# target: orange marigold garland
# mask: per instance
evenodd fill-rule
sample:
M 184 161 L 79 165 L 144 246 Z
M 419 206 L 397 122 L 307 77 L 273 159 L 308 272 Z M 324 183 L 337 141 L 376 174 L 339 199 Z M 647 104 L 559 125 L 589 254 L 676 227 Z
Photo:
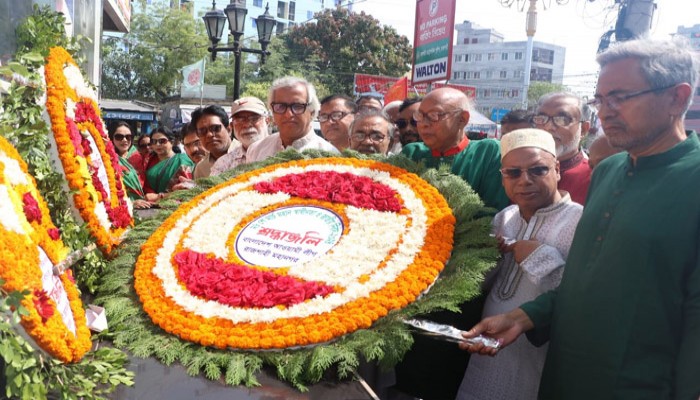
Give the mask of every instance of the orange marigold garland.
M 485 248 L 490 226 L 477 195 L 458 177 L 421 168 L 403 157 L 387 158 L 382 162 L 344 157 L 327 158 L 287 151 L 270 160 L 250 165 L 200 183 L 206 190 L 176 193 L 152 223 L 139 225 L 119 251 L 119 262 L 112 263 L 105 279 L 105 287 L 96 300 L 106 307 L 116 342 L 138 347 L 167 362 L 205 363 L 213 358 L 235 370 L 226 372 L 227 384 L 257 384 L 254 374 L 264 362 L 276 367 L 281 377 L 303 390 L 305 383 L 318 381 L 327 366 L 337 364 L 341 378 L 357 366 L 359 354 L 389 366 L 399 361 L 413 340 L 401 320 L 435 310 L 456 306 L 478 291 L 481 273 L 491 268 L 498 254 L 494 247 Z M 187 289 L 198 277 L 189 261 L 201 258 L 215 266 L 216 273 L 226 275 L 228 263 L 246 267 L 245 276 L 261 272 L 292 278 L 302 286 L 268 275 L 264 284 L 250 284 L 250 288 L 229 287 L 225 280 L 206 277 L 195 295 Z M 270 287 L 280 285 L 281 300 L 266 295 L 266 304 L 247 303 L 245 297 Z M 308 283 L 326 285 L 323 294 L 300 297 L 299 288 Z M 142 304 L 129 297 L 125 308 L 123 293 L 133 285 Z M 453 237 L 460 241 L 459 252 L 451 254 Z M 461 220 L 456 221 L 451 206 L 459 204 Z M 134 323 L 149 333 L 134 337 Z M 135 261 L 134 274 L 130 277 L 124 273 Z M 112 301 L 122 309 L 110 313 Z M 449 194 L 447 202 L 435 187 Z M 449 274 L 440 278 L 442 269 L 449 268 Z M 422 173 L 420 177 L 401 168 Z M 338 195 L 326 196 L 337 189 Z
M 86 323 L 85 312 L 77 289 L 68 270 L 57 277 L 53 275 L 53 266 L 64 260 L 68 252 L 60 238 L 60 232 L 52 223 L 46 203 L 37 190 L 34 178 L 28 173 L 27 166 L 16 151 L 4 138 L 0 137 L 0 229 L 0 276 L 5 282 L 3 289 L 9 291 L 20 291 L 29 290 L 30 294 L 23 300 L 22 305 L 29 311 L 28 315 L 22 316 L 21 323 L 27 333 L 39 347 L 52 356 L 64 362 L 77 362 L 91 347 L 91 335 Z
M 56 155 L 62 168 L 70 190 L 74 192 L 72 198 L 74 206 L 98 245 L 108 254 L 116 244 L 120 243 L 122 235 L 133 222 L 132 210 L 123 184 L 117 155 L 104 129 L 94 91 L 87 86 L 75 62 L 65 48 L 55 47 L 50 50 L 45 67 L 46 88 L 46 108 L 51 124 Z

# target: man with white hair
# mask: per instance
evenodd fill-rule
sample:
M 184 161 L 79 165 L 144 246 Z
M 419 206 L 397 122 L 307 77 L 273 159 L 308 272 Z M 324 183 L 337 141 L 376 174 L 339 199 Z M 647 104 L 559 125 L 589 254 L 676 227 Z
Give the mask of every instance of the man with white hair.
M 501 348 L 487 348 L 477 344 L 459 343 L 467 351 L 496 356 L 524 332 L 534 345 L 549 344 L 538 395 L 541 399 L 698 399 L 700 395 L 699 363 L 700 355 L 700 201 L 700 142 L 696 132 L 685 132 L 684 119 L 697 86 L 700 61 L 696 52 L 686 40 L 665 41 L 642 39 L 622 42 L 597 56 L 601 67 L 593 102 L 610 145 L 626 151 L 608 157 L 595 168 L 586 205 L 576 231 L 560 286 L 507 313 L 485 319 L 463 335 L 468 338 L 482 333 L 499 341 Z
M 278 132 L 252 144 L 247 151 L 248 162 L 261 161 L 288 148 L 292 148 L 301 151 L 309 149 L 317 149 L 337 153 L 339 152 L 332 144 L 315 134 L 311 124 L 320 109 L 320 104 L 316 94 L 315 87 L 305 79 L 296 77 L 283 77 L 274 81 L 269 92 L 269 106 L 272 111 L 274 121 L 278 128 Z
M 255 97 L 243 97 L 234 101 L 231 110 L 231 129 L 235 137 L 238 141 L 236 148 L 216 160 L 211 169 L 211 176 L 214 176 L 248 162 L 247 153 L 248 148 L 254 143 L 268 136 L 268 129 L 269 115 L 264 103 L 259 99 Z
M 590 108 L 575 94 L 563 92 L 556 92 L 543 95 L 538 101 L 537 109 L 532 119 L 535 127 L 549 132 L 553 137 L 557 146 L 557 157 L 560 163 L 561 173 L 561 179 L 559 183 L 559 188 L 570 193 L 572 200 L 583 205 L 585 202 L 591 177 L 591 170 L 588 165 L 588 161 L 580 147 L 582 133 L 587 133 L 590 127 Z

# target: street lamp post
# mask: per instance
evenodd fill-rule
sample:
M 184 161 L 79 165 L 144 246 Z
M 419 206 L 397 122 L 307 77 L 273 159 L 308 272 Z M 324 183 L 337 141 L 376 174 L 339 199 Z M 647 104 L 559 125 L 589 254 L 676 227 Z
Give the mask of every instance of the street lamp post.
M 224 11 L 216 9 L 215 0 L 212 0 L 212 9 L 206 13 L 203 17 L 209 38 L 212 44 L 208 49 L 211 54 L 212 61 L 215 61 L 217 52 L 233 52 L 235 61 L 233 97 L 234 101 L 240 97 L 240 73 L 241 53 L 245 52 L 261 55 L 261 63 L 264 64 L 267 56 L 271 54 L 267 49 L 271 39 L 272 32 L 276 24 L 276 20 L 269 13 L 269 2 L 266 6 L 265 13 L 256 18 L 256 22 L 258 33 L 258 38 L 262 49 L 253 49 L 242 47 L 241 38 L 244 32 L 245 17 L 248 11 L 245 6 L 245 0 L 231 0 L 230 4 L 226 6 Z M 228 20 L 230 32 L 233 37 L 233 47 L 216 47 L 222 36 L 226 20 Z

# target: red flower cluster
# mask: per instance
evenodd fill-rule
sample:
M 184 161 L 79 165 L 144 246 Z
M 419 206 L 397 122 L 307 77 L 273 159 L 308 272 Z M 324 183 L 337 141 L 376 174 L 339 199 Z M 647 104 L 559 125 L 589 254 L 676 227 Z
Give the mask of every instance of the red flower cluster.
M 311 171 L 303 173 L 286 175 L 269 182 L 261 182 L 254 185 L 255 190 L 262 193 L 272 193 L 281 192 L 298 197 L 344 204 L 381 211 L 399 212 L 402 208 L 396 192 L 392 189 L 367 177 L 349 173 L 340 173 L 332 171 Z
M 51 228 L 47 230 L 49 237 L 53 240 L 58 240 L 60 237 L 60 230 L 57 228 Z
M 26 192 L 23 196 L 23 210 L 27 219 L 30 223 L 35 221 L 39 224 L 41 224 L 42 216 L 41 211 L 37 202 L 30 192 Z
M 282 276 L 269 272 L 257 270 L 243 265 L 227 263 L 220 259 L 212 257 L 202 253 L 186 250 L 175 255 L 174 259 L 178 269 L 179 278 L 192 294 L 235 307 L 260 307 L 267 308 L 281 305 L 288 306 L 306 301 L 317 296 L 326 296 L 334 291 L 333 287 L 312 281 L 304 281 L 288 276 Z
M 49 318 L 53 316 L 55 309 L 52 305 L 50 301 L 51 300 L 47 293 L 43 290 L 35 289 L 33 293 L 34 295 L 33 301 L 36 309 L 41 318 L 44 324 Z

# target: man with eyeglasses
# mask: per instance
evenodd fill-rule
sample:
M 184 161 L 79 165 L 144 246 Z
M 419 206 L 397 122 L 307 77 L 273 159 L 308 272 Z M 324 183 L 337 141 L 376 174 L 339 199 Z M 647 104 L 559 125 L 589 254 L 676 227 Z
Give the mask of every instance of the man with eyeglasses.
M 184 147 L 186 153 L 191 160 L 196 164 L 206 157 L 208 153 L 197 136 L 195 127 L 190 123 L 185 123 L 181 129 L 181 141 Z M 196 165 L 195 167 L 195 173 L 196 171 Z
M 358 114 L 352 124 L 350 130 L 350 148 L 366 155 L 374 154 L 387 155 L 391 141 L 395 128 L 387 115 L 381 111 L 369 110 Z
M 538 101 L 538 105 L 532 120 L 535 127 L 548 131 L 553 137 L 557 146 L 557 157 L 560 163 L 561 177 L 559 188 L 570 193 L 572 200 L 584 206 L 591 177 L 591 170 L 584 152 L 580 148 L 582 133 L 588 132 L 590 125 L 590 108 L 576 95 L 564 92 L 557 92 L 544 95 Z
M 684 131 L 684 119 L 697 86 L 700 67 L 698 55 L 686 40 L 661 41 L 645 39 L 621 42 L 598 56 L 600 70 L 594 103 L 610 144 L 626 151 L 606 158 L 595 168 L 586 205 L 574 237 L 561 284 L 556 291 L 548 292 L 510 312 L 485 319 L 464 335 L 468 337 L 483 333 L 500 341 L 500 349 L 487 349 L 479 345 L 459 344 L 468 351 L 491 355 L 501 351 L 524 332 L 535 346 L 550 342 L 539 389 L 540 399 L 698 399 L 700 395 L 700 250 L 699 242 L 700 216 L 700 142 L 696 133 Z
M 538 129 L 527 128 L 511 131 L 501 139 L 502 172 L 502 183 L 508 196 L 513 203 L 495 216 L 492 226 L 502 256 L 484 287 L 488 292 L 483 311 L 483 318 L 509 311 L 547 291 L 555 289 L 559 285 L 577 224 L 584 208 L 571 200 L 568 193 L 558 190 L 559 164 L 556 159 L 555 141 L 548 132 Z M 536 399 L 547 348 L 534 346 L 524 338 L 520 338 L 496 358 L 475 356 L 471 358 L 457 397 L 458 400 L 475 399 L 483 400 L 500 399 Z
M 510 202 L 501 183 L 501 162 L 499 142 L 493 139 L 469 141 L 464 131 L 470 116 L 471 103 L 466 94 L 453 88 L 441 88 L 432 91 L 423 99 L 413 117 L 417 122 L 417 129 L 424 143 L 408 143 L 402 150 L 403 155 L 430 168 L 437 168 L 446 164 L 454 174 L 463 178 L 479 196 L 486 206 L 500 210 L 508 206 Z M 462 354 L 450 343 L 415 337 L 414 346 L 396 368 L 398 390 L 420 398 L 435 399 L 454 398 L 461 382 L 469 359 L 468 354 Z M 480 319 L 484 299 L 482 295 L 460 305 L 461 313 L 448 311 L 432 313 L 427 317 L 434 321 L 455 326 L 466 330 Z
M 350 128 L 358 108 L 356 103 L 348 96 L 337 94 L 327 96 L 320 101 L 320 111 L 318 115 L 318 119 L 323 137 L 340 151 L 344 150 L 350 146 L 350 140 L 349 136 Z
M 394 121 L 399 131 L 399 138 L 403 147 L 410 143 L 421 142 L 421 139 L 417 129 L 417 123 L 413 116 L 418 109 L 423 98 L 421 97 L 406 98 L 399 107 L 398 117 Z
M 211 176 L 218 175 L 248 162 L 247 152 L 251 145 L 256 142 L 263 139 L 269 135 L 269 127 L 268 129 L 269 115 L 266 106 L 261 100 L 255 97 L 242 97 L 233 102 L 231 110 L 231 129 L 238 142 L 234 145 L 232 150 L 217 160 L 211 168 Z
M 278 132 L 252 144 L 247 151 L 248 162 L 261 161 L 289 148 L 299 151 L 310 149 L 324 150 L 333 153 L 339 152 L 332 144 L 315 134 L 311 124 L 320 107 L 315 88 L 312 84 L 303 78 L 293 77 L 283 77 L 274 81 L 269 92 L 269 103 Z
M 227 113 L 221 106 L 215 105 L 210 105 L 203 108 L 199 108 L 192 113 L 192 119 L 191 123 L 195 126 L 196 134 L 204 147 L 210 154 L 198 163 L 195 170 L 194 177 L 196 179 L 210 176 L 212 167 L 219 158 L 235 149 L 236 145 L 233 143 L 229 129 L 229 118 Z

